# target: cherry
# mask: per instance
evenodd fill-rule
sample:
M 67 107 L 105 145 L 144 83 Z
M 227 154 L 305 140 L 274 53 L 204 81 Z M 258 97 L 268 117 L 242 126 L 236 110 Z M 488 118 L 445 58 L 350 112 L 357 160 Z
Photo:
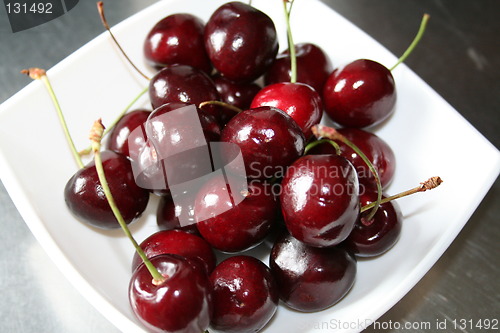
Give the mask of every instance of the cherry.
M 242 332 L 258 332 L 267 324 L 276 312 L 279 298 L 276 284 L 269 268 L 259 260 L 253 257 L 240 255 L 231 257 L 221 262 L 210 275 L 210 280 L 213 291 L 213 300 L 214 312 L 211 324 L 213 328 L 220 331 L 237 333 Z
M 323 98 L 326 113 L 330 116 L 332 120 L 343 126 L 362 128 L 376 125 L 388 118 L 393 113 L 396 100 L 396 92 L 394 79 L 391 72 L 395 67 L 406 59 L 419 41 L 425 29 L 429 16 L 425 13 L 418 33 L 411 45 L 394 66 L 390 69 L 375 61 L 366 59 L 358 59 L 340 68 L 335 69 L 328 78 L 323 89 Z
M 203 35 L 205 25 L 201 19 L 193 15 L 185 13 L 177 13 L 166 17 L 157 22 L 147 35 L 144 44 L 144 54 L 146 59 L 155 67 L 163 67 L 167 65 L 177 64 L 188 65 L 200 69 L 208 74 L 211 72 L 212 66 L 205 50 Z
M 261 11 L 249 5 L 239 2 L 230 2 L 220 6 L 212 15 L 205 26 L 205 45 L 208 55 L 214 66 L 222 75 L 233 81 L 253 81 L 264 73 L 272 63 L 278 51 L 278 41 L 275 27 L 271 18 Z
M 211 289 L 206 272 L 195 268 L 188 260 L 180 256 L 172 254 L 166 254 L 152 257 L 150 261 L 163 277 L 163 281 L 157 283 L 152 278 L 150 273 L 145 265 L 139 266 L 133 273 L 129 286 L 129 299 L 133 311 L 144 326 L 151 332 L 204 332 L 210 321 L 212 309 Z
M 166 179 L 163 168 L 163 161 L 156 148 L 155 145 L 164 150 L 171 152 L 176 151 L 181 152 L 176 155 L 175 165 L 179 168 L 172 170 L 175 172 L 179 169 L 180 165 L 184 163 L 185 168 L 180 172 L 175 173 L 179 176 L 187 177 L 190 180 L 196 178 L 194 175 L 198 175 L 206 169 L 206 165 L 192 164 L 192 147 L 197 147 L 204 150 L 208 141 L 218 141 L 220 136 L 220 129 L 215 119 L 204 111 L 198 108 L 196 109 L 204 137 L 194 138 L 192 128 L 193 124 L 184 122 L 175 124 L 166 123 L 164 114 L 190 106 L 188 104 L 177 102 L 173 102 L 164 104 L 153 111 L 148 120 L 147 128 L 140 132 L 148 133 L 147 141 L 137 156 L 131 156 L 131 158 L 136 164 L 141 173 L 137 175 L 136 180 L 142 186 L 152 190 L 157 194 L 163 195 L 168 193 L 169 184 Z M 177 178 L 176 184 L 180 182 Z
M 393 151 L 385 141 L 373 133 L 361 129 L 351 128 L 343 128 L 336 130 L 341 134 L 348 139 L 360 149 L 372 163 L 380 178 L 382 187 L 386 188 L 390 183 L 394 175 L 396 164 L 395 156 Z M 341 141 L 336 143 L 338 143 L 342 155 L 352 163 L 356 169 L 360 185 L 372 188 L 376 188 L 375 180 L 373 175 L 369 168 L 359 155 L 351 148 Z M 335 148 L 327 142 L 319 144 L 308 151 L 309 154 L 336 154 Z
M 221 141 L 237 144 L 240 148 L 244 160 L 247 176 L 251 178 L 263 179 L 282 176 L 289 165 L 302 155 L 305 147 L 305 137 L 297 123 L 288 115 L 281 110 L 273 107 L 265 106 L 254 109 L 250 109 L 240 113 L 233 118 L 231 120 L 222 131 L 221 136 Z
M 309 245 L 317 247 L 329 247 L 340 243 L 348 236 L 352 229 L 359 213 L 358 181 L 355 169 L 349 161 L 343 157 L 336 155 L 306 155 L 299 159 L 290 166 L 282 182 L 282 191 L 280 199 L 283 216 L 288 230 L 297 239 Z
M 143 125 L 146 121 L 151 113 L 151 111 L 143 109 L 137 109 L 139 110 L 134 110 L 127 113 L 120 119 L 110 132 L 106 147 L 110 150 L 117 152 L 130 157 L 129 149 L 135 150 L 131 155 L 137 155 L 139 151 L 145 144 L 145 138 L 141 135 L 137 135 L 133 138 L 129 140 L 129 135 L 138 127 Z M 132 143 L 132 148 L 128 145 Z
M 212 177 L 200 190 L 196 197 L 194 209 L 196 217 L 199 221 L 197 227 L 202 237 L 216 249 L 226 252 L 239 252 L 255 246 L 262 242 L 269 232 L 276 217 L 278 207 L 271 189 L 270 185 L 256 181 L 251 181 L 246 189 L 237 187 L 241 182 L 231 176 L 227 180 L 223 177 Z
M 169 65 L 158 72 L 151 80 L 149 86 L 149 94 L 153 109 L 170 102 L 179 102 L 197 105 L 205 101 L 219 100 L 219 96 L 214 84 L 210 77 L 204 72 L 193 67 L 185 65 Z
M 233 105 L 243 110 L 248 109 L 254 97 L 259 91 L 261 89 L 260 86 L 255 83 L 241 82 L 235 82 L 228 79 L 220 75 L 217 75 L 212 78 L 222 101 L 229 104 Z
M 396 101 L 396 92 L 394 79 L 390 71 L 384 66 L 374 61 L 365 59 L 359 59 L 333 71 L 326 81 L 323 91 L 323 98 L 326 113 L 330 116 L 333 121 L 343 126 L 350 127 L 357 127 L 362 128 L 375 125 L 386 119 L 393 111 Z
M 322 92 L 324 84 L 326 80 L 333 70 L 331 60 L 319 46 L 311 43 L 300 43 L 295 45 L 296 58 L 297 64 L 297 82 L 308 84 L 315 89 L 318 93 Z M 265 85 L 269 85 L 281 82 L 290 82 L 291 78 L 290 53 L 288 49 L 279 54 L 273 64 L 265 75 Z
M 185 205 L 175 204 L 171 196 L 169 195 L 165 195 L 161 197 L 161 198 L 157 208 L 157 224 L 161 230 L 168 230 L 177 229 L 194 234 L 199 234 L 194 216 L 194 208 L 190 205 Z M 183 214 L 187 214 L 190 223 L 186 225 L 182 226 L 178 218 Z
M 353 285 L 356 274 L 356 261 L 353 255 L 341 247 L 319 248 L 311 247 L 299 241 L 285 232 L 281 237 L 278 238 L 271 251 L 270 258 L 270 268 L 276 282 L 281 300 L 288 306 L 296 310 L 304 312 L 311 312 L 323 310 L 333 305 L 346 295 Z
M 118 228 L 120 227 L 111 209 L 102 189 L 94 163 L 93 161 L 83 168 L 78 170 L 69 180 L 66 185 L 64 191 L 65 202 L 72 213 L 78 218 L 84 222 L 93 226 L 105 229 Z M 149 200 L 149 191 L 139 187 L 135 182 L 130 162 L 125 156 L 111 151 L 103 151 L 102 156 L 104 169 L 109 178 L 109 186 L 115 197 L 116 203 L 121 212 L 126 223 L 130 223 L 141 215 L 145 209 Z
M 365 213 L 361 213 L 356 222 L 353 229 L 348 237 L 342 244 L 359 257 L 371 257 L 379 255 L 390 249 L 398 240 L 401 232 L 402 224 L 402 214 L 397 202 L 392 201 L 381 204 L 378 208 L 373 218 L 368 221 Z M 377 191 L 370 190 L 360 195 L 360 202 L 362 206 L 368 205 L 377 199 Z
M 205 240 L 198 236 L 179 230 L 165 230 L 163 231 L 159 231 L 146 238 L 140 245 L 147 257 L 150 258 L 163 254 L 175 254 L 199 262 L 208 274 L 212 272 L 216 264 L 215 254 L 210 246 Z M 135 252 L 132 263 L 132 271 L 135 271 L 140 264 L 142 264 L 142 260 L 139 255 Z
M 254 98 L 250 108 L 257 108 L 263 106 L 271 106 L 282 110 L 290 116 L 300 127 L 306 138 L 312 137 L 311 127 L 320 122 L 323 111 L 322 101 L 320 96 L 310 85 L 299 83 L 284 82 L 270 85 L 263 88 Z

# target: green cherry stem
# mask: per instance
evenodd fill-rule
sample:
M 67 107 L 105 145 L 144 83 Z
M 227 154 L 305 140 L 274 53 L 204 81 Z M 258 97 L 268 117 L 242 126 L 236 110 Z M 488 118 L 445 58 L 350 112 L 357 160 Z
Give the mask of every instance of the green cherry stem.
M 146 266 L 153 278 L 153 283 L 157 285 L 162 283 L 165 279 L 147 257 L 143 250 L 135 240 L 121 214 L 117 206 L 109 187 L 104 170 L 100 153 L 102 136 L 104 131 L 104 127 L 100 118 L 99 120 L 95 121 L 91 131 L 89 137 L 94 155 L 95 165 L 99 180 L 101 184 L 103 191 L 114 214 L 120 226 L 135 248 L 138 254 L 144 262 Z
M 80 156 L 76 148 L 73 140 L 70 134 L 65 118 L 63 114 L 59 103 L 45 70 L 38 68 L 29 68 L 21 71 L 22 74 L 26 74 L 33 79 L 41 80 L 45 86 L 51 98 L 55 108 L 65 136 L 75 160 L 79 168 L 83 168 L 84 165 Z
M 398 193 L 398 194 L 387 197 L 381 200 L 380 203 L 381 204 L 385 203 L 410 195 L 420 192 L 424 192 L 435 188 L 439 186 L 443 182 L 440 177 L 432 177 L 424 182 L 420 183 L 420 185 L 412 189 Z M 376 202 L 371 203 L 366 205 L 361 208 L 360 212 L 362 213 L 374 207 Z
M 112 32 L 110 27 L 105 17 L 104 12 L 104 6 L 102 1 L 98 1 L 100 2 L 97 2 L 97 7 L 102 23 L 105 28 L 109 33 L 111 37 L 120 51 L 133 68 L 142 76 L 147 80 L 151 79 L 143 73 L 131 60 L 127 55 L 117 40 Z
M 425 31 L 430 15 L 428 14 L 424 14 L 421 23 L 420 27 L 414 39 L 410 45 L 400 58 L 398 60 L 395 65 L 390 68 L 390 71 L 392 71 L 401 63 L 405 61 L 412 52 L 417 45 L 421 39 Z
M 370 160 L 366 156 L 357 146 L 348 139 L 333 128 L 319 124 L 312 127 L 312 131 L 314 135 L 318 138 L 327 138 L 333 140 L 338 140 L 342 142 L 351 148 L 361 158 L 368 167 L 373 175 L 375 179 L 377 188 L 377 199 L 374 203 L 373 208 L 368 215 L 366 219 L 367 221 L 371 221 L 375 215 L 376 211 L 377 211 L 382 199 L 382 188 L 379 175 L 377 171 Z
M 207 101 L 203 102 L 198 105 L 198 108 L 202 109 L 205 106 L 210 105 L 214 105 L 223 107 L 238 113 L 242 112 L 243 110 L 233 105 L 221 101 L 217 101 L 213 100 L 215 101 Z
M 103 133 L 103 137 L 106 136 L 109 132 L 120 120 L 144 94 L 148 91 L 149 87 L 146 87 L 136 96 L 134 98 L 122 111 L 109 126 L 105 129 Z M 91 146 L 89 146 L 85 149 L 80 151 L 78 155 L 83 156 L 90 154 L 92 150 Z
M 336 154 L 340 156 L 341 152 L 339 145 L 334 141 L 330 139 L 322 139 L 315 141 L 308 143 L 304 150 L 304 155 L 307 155 L 308 152 L 315 147 L 323 143 L 328 143 L 332 145 L 335 149 L 336 150 Z
M 287 30 L 287 39 L 289 52 L 290 56 L 291 72 L 291 76 L 290 83 L 297 83 L 297 69 L 296 52 L 291 29 L 290 18 L 292 7 L 295 0 L 282 0 L 284 7 L 285 19 Z

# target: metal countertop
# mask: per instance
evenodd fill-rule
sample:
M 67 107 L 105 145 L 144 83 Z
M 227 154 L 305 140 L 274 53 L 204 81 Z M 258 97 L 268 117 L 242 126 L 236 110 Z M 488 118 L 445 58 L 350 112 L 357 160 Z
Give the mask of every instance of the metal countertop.
M 420 45 L 405 63 L 455 108 L 495 146 L 500 148 L 500 45 L 498 36 L 500 32 L 500 0 L 386 0 L 382 1 L 362 0 L 321 0 L 365 31 L 395 54 L 402 54 L 414 36 L 422 15 L 425 11 L 432 16 L 427 31 Z M 422 332 L 437 331 L 436 323 L 447 322 L 446 332 L 483 332 L 470 324 L 487 319 L 500 319 L 500 275 L 498 255 L 500 251 L 500 181 L 497 180 L 460 234 L 436 264 L 408 294 L 378 321 L 387 323 L 387 329 L 377 330 L 370 328 L 366 332 Z M 76 332 L 117 332 L 116 328 L 91 306 L 63 276 L 38 244 L 0 183 L 0 332 Z M 34 66 L 50 68 L 103 31 L 95 7 L 95 1 L 82 0 L 68 13 L 50 22 L 29 30 L 12 34 L 4 7 L 0 9 L 0 104 L 29 83 L 18 71 L 23 68 Z M 113 25 L 155 2 L 151 0 L 105 0 L 108 22 Z M 389 323 L 406 323 L 419 327 L 418 323 L 432 323 L 433 330 L 411 329 L 391 329 Z M 467 319 L 463 330 L 453 329 L 452 322 Z

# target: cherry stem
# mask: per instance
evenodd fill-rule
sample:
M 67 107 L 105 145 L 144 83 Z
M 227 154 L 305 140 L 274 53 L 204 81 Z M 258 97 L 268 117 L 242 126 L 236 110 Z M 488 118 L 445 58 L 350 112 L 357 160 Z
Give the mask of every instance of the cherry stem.
M 295 0 L 282 0 L 284 6 L 285 20 L 287 28 L 287 39 L 290 57 L 290 66 L 291 74 L 290 83 L 297 83 L 297 69 L 296 52 L 291 29 L 290 18 L 291 11 L 294 1 Z
M 223 107 L 231 110 L 237 113 L 239 113 L 243 111 L 243 110 L 233 105 L 221 101 L 217 101 L 213 100 L 215 101 L 206 101 L 199 104 L 198 108 L 202 109 L 204 106 L 209 105 L 215 105 Z
M 116 126 L 116 125 L 121 119 L 132 107 L 137 101 L 140 97 L 141 97 L 148 91 L 149 87 L 146 87 L 129 103 L 115 119 L 111 124 L 110 126 L 105 129 L 103 133 L 103 137 L 107 135 L 112 128 Z M 85 149 L 80 151 L 78 155 L 83 156 L 89 154 L 92 150 L 92 149 L 91 145 Z
M 391 201 L 397 199 L 410 195 L 420 192 L 424 192 L 435 188 L 439 186 L 443 182 L 440 177 L 432 177 L 424 182 L 420 183 L 420 185 L 414 188 L 388 197 L 381 200 L 380 204 L 386 203 Z M 362 207 L 360 211 L 361 213 L 375 206 L 375 202 L 366 205 Z
M 102 162 L 100 150 L 101 148 L 101 142 L 104 130 L 104 127 L 100 118 L 99 120 L 95 121 L 90 133 L 89 137 L 94 155 L 95 165 L 96 169 L 102 188 L 110 206 L 120 226 L 135 248 L 138 254 L 144 262 L 146 266 L 153 278 L 153 283 L 157 284 L 161 284 L 165 279 L 162 275 L 150 261 L 140 246 L 135 240 L 122 216 L 120 211 L 117 206 L 109 187 Z
M 59 120 L 61 124 L 67 141 L 70 147 L 70 149 L 79 168 L 83 168 L 84 165 L 80 156 L 76 148 L 73 140 L 70 134 L 65 118 L 63 114 L 59 103 L 45 70 L 38 68 L 29 68 L 21 71 L 22 74 L 26 74 L 33 79 L 41 80 L 44 84 L 51 98 L 57 113 Z
M 415 48 L 421 39 L 425 31 L 430 15 L 428 14 L 424 14 L 421 23 L 420 27 L 414 39 L 410 45 L 400 58 L 398 60 L 395 65 L 390 68 L 390 71 L 392 71 L 401 63 L 405 61 Z
M 319 124 L 315 125 L 311 129 L 314 135 L 318 138 L 324 137 L 333 140 L 338 140 L 342 142 L 351 148 L 364 162 L 368 167 L 373 175 L 374 176 L 377 188 L 377 199 L 374 203 L 373 208 L 370 212 L 366 219 L 366 220 L 370 221 L 374 217 L 377 210 L 382 200 L 382 188 L 379 175 L 377 171 L 370 160 L 366 156 L 357 146 L 348 139 L 333 128 Z
M 112 32 L 110 27 L 105 17 L 104 12 L 103 3 L 104 2 L 101 1 L 97 2 L 97 8 L 103 25 L 109 33 L 111 37 L 120 51 L 133 68 L 142 76 L 147 80 L 151 79 L 143 73 L 131 60 L 127 55 L 117 40 Z
M 340 156 L 341 152 L 339 145 L 334 141 L 330 139 L 322 139 L 315 141 L 308 143 L 304 150 L 304 155 L 306 155 L 310 150 L 319 145 L 324 143 L 328 143 L 332 145 L 335 149 L 336 150 L 336 154 Z

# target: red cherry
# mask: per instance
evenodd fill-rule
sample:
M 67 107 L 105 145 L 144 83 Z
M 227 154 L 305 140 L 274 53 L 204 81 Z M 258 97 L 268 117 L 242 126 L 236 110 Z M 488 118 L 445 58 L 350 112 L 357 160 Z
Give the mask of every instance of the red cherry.
M 396 101 L 396 92 L 394 79 L 389 69 L 377 62 L 365 59 L 360 59 L 350 63 L 342 68 L 335 69 L 328 78 L 323 89 L 323 99 L 326 113 L 330 116 L 332 120 L 341 125 L 347 127 L 353 127 L 362 128 L 375 125 L 383 121 L 392 114 Z
M 333 69 L 330 59 L 320 47 L 311 43 L 300 43 L 295 45 L 297 66 L 297 81 L 311 86 L 319 93 L 321 93 L 325 82 Z M 270 69 L 266 72 L 265 79 L 265 86 L 281 82 L 290 82 L 291 76 L 291 70 L 289 50 L 288 49 L 279 54 Z
M 359 213 L 358 181 L 355 169 L 349 161 L 339 155 L 306 155 L 299 159 L 290 166 L 285 177 L 282 182 L 282 191 L 280 199 L 283 216 L 288 230 L 297 239 L 309 245 L 317 247 L 329 247 L 340 243 L 348 236 L 352 229 Z
M 220 6 L 212 15 L 205 26 L 205 44 L 207 52 L 215 68 L 224 76 L 233 81 L 253 81 L 264 73 L 272 63 L 278 51 L 278 42 L 276 30 L 272 19 L 264 13 L 256 8 L 241 2 L 230 2 Z
M 372 257 L 380 255 L 387 251 L 398 241 L 401 231 L 403 219 L 401 209 L 396 201 L 392 201 L 381 204 L 371 221 L 366 221 L 366 215 L 370 212 L 361 213 L 350 234 L 342 244 L 359 257 Z M 370 190 L 360 195 L 360 204 L 364 206 L 376 201 L 377 197 L 377 191 Z
M 344 249 L 339 247 L 319 248 L 308 246 L 286 233 L 278 238 L 271 251 L 270 258 L 270 267 L 273 275 L 276 280 L 281 300 L 288 306 L 296 310 L 304 312 L 311 312 L 323 310 L 333 305 L 345 296 L 354 284 L 356 273 L 356 259 Z
M 211 247 L 205 240 L 198 236 L 179 230 L 166 230 L 154 233 L 144 240 L 140 245 L 146 255 L 150 259 L 158 255 L 167 254 L 176 254 L 194 261 L 198 261 L 209 275 L 215 267 L 216 261 L 215 255 Z M 134 255 L 132 263 L 132 271 L 135 271 L 143 262 L 137 252 Z
M 131 139 L 129 141 L 129 136 L 134 130 L 145 123 L 152 111 L 142 109 L 138 109 L 127 113 L 123 116 L 113 128 L 110 133 L 107 142 L 107 149 L 115 151 L 129 157 L 131 156 L 129 149 L 133 150 L 132 156 L 136 156 L 145 143 L 144 135 L 136 135 Z M 130 143 L 132 143 L 132 147 L 128 147 Z
M 194 209 L 191 205 L 187 204 L 175 204 L 171 196 L 169 195 L 162 196 L 158 205 L 157 212 L 157 223 L 160 229 L 164 230 L 168 230 L 177 229 L 197 235 L 199 234 L 194 216 Z M 181 225 L 179 218 L 183 214 L 187 214 L 189 222 L 189 224 L 182 226 Z
M 237 183 L 236 178 L 225 182 L 224 177 L 214 177 L 201 188 L 196 198 L 195 205 L 195 214 L 197 218 L 210 216 L 197 224 L 198 229 L 203 238 L 215 248 L 225 252 L 239 252 L 255 246 L 262 242 L 269 232 L 276 217 L 278 207 L 273 194 L 269 185 L 255 181 L 250 182 L 246 192 L 230 186 Z
M 185 13 L 178 13 L 166 17 L 161 20 L 151 29 L 146 38 L 144 44 L 144 53 L 146 58 L 153 66 L 160 67 L 176 64 L 188 65 L 199 69 L 209 74 L 212 68 L 210 61 L 206 53 L 203 39 L 204 31 L 204 24 L 202 20 L 193 15 Z
M 152 258 L 151 262 L 166 280 L 161 283 L 154 283 L 151 274 L 143 263 L 133 274 L 129 286 L 129 300 L 133 311 L 144 326 L 151 332 L 182 332 L 197 333 L 206 331 L 210 321 L 212 310 L 211 290 L 206 272 L 196 268 L 185 258 L 170 253 Z
M 206 73 L 193 67 L 185 65 L 170 65 L 159 71 L 151 80 L 149 86 L 149 94 L 153 109 L 170 102 L 178 102 L 198 105 L 203 102 L 207 101 L 218 100 L 219 96 L 212 80 Z
M 263 88 L 254 98 L 250 108 L 255 108 L 265 106 L 275 107 L 282 110 L 290 116 L 300 127 L 306 138 L 312 137 L 311 127 L 320 122 L 323 112 L 323 108 L 321 98 L 317 92 L 310 86 L 302 83 L 295 83 L 285 82 L 270 85 Z
M 276 311 L 279 299 L 276 285 L 269 268 L 256 258 L 248 256 L 233 256 L 221 262 L 211 274 L 210 279 L 213 290 L 213 297 L 214 313 L 211 324 L 214 329 L 226 332 L 240 333 L 247 332 L 259 332 L 270 320 Z
M 79 170 L 70 178 L 65 187 L 64 192 L 65 201 L 70 211 L 81 221 L 93 226 L 105 229 L 119 228 L 119 225 L 104 193 L 93 161 L 83 168 Z M 103 151 L 101 154 L 105 174 L 107 175 L 110 189 L 126 223 L 130 223 L 141 215 L 144 211 L 149 200 L 149 192 L 136 184 L 129 159 L 125 156 L 112 151 Z
M 305 138 L 300 128 L 292 118 L 281 110 L 273 107 L 266 106 L 255 109 L 250 109 L 240 113 L 233 118 L 226 126 L 221 133 L 221 141 L 236 144 L 240 147 L 244 162 L 247 176 L 251 178 L 262 179 L 283 176 L 287 167 L 303 154 L 305 146 Z
M 396 164 L 395 154 L 389 145 L 383 139 L 372 133 L 361 129 L 351 128 L 344 128 L 336 130 L 341 134 L 357 146 L 363 152 L 373 165 L 377 172 L 381 181 L 382 187 L 386 188 L 392 180 L 395 172 Z M 375 179 L 370 170 L 358 154 L 344 143 L 340 141 L 336 141 L 340 148 L 341 154 L 353 164 L 357 172 L 360 186 L 366 186 L 370 188 L 376 188 Z M 321 143 L 309 150 L 309 154 L 336 154 L 335 148 L 330 143 Z

